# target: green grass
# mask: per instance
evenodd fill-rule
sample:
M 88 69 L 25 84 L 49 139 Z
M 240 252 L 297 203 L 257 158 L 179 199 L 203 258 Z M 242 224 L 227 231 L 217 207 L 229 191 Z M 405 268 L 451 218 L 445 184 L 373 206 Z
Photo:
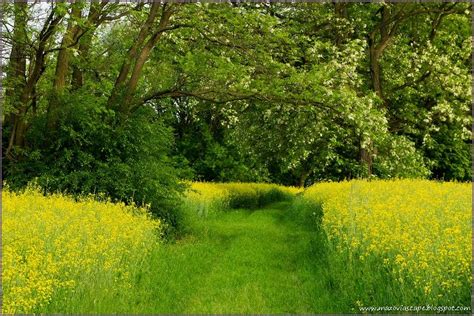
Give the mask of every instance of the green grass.
M 397 305 L 423 302 L 423 297 L 405 297 L 411 290 L 400 286 L 376 258 L 361 262 L 342 253 L 336 253 L 327 242 L 323 232 L 318 229 L 318 221 L 321 215 L 319 206 L 306 204 L 300 198 L 293 202 L 278 202 L 261 209 L 251 210 L 241 209 L 217 213 L 203 219 L 194 221 L 191 230 L 185 238 L 158 246 L 142 267 L 137 267 L 132 287 L 128 289 L 115 289 L 113 283 L 96 285 L 92 279 L 89 289 L 76 289 L 76 293 L 62 293 L 43 313 L 132 313 L 143 314 L 169 313 L 192 314 L 201 313 L 224 314 L 331 313 L 358 313 L 356 301 L 362 301 L 361 305 L 370 306 Z
M 315 261 L 319 253 L 315 238 L 314 230 L 304 229 L 288 215 L 290 208 L 290 202 L 280 202 L 264 208 L 250 211 L 241 209 L 220 213 L 194 224 L 193 233 L 179 241 L 162 245 L 156 249 L 137 275 L 132 289 L 116 291 L 112 288 L 107 289 L 108 294 L 104 294 L 104 286 L 93 294 L 70 296 L 64 305 L 66 296 L 50 305 L 48 312 L 71 312 L 92 313 L 96 312 L 137 313 L 307 313 L 319 311 L 333 311 L 333 300 L 337 298 L 337 293 L 327 292 L 325 281 L 320 279 L 317 265 Z
M 156 282 L 143 297 L 144 312 L 169 313 L 307 313 L 317 311 L 324 307 L 329 311 L 333 297 L 323 290 L 324 285 L 318 279 L 314 258 L 317 254 L 314 248 L 314 232 L 302 229 L 287 218 L 285 212 L 289 211 L 289 203 L 282 202 L 259 210 L 237 210 L 219 214 L 198 224 L 194 238 L 178 244 L 165 246 L 156 253 L 153 259 L 156 263 L 152 267 Z M 152 302 L 148 307 L 146 302 Z

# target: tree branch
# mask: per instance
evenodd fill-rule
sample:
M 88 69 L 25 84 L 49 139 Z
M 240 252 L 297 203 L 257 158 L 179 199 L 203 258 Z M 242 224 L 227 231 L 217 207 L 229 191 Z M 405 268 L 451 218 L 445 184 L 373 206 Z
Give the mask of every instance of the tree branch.
M 82 32 L 76 37 L 76 38 L 74 42 L 66 46 L 58 47 L 49 49 L 44 52 L 46 54 L 53 52 L 62 50 L 66 49 L 71 48 L 77 45 L 82 37 L 90 30 L 86 30 Z
M 419 78 L 411 82 L 407 82 L 392 89 L 391 88 L 391 92 L 393 92 L 409 87 L 411 87 L 423 81 L 431 75 L 431 71 L 428 70 Z

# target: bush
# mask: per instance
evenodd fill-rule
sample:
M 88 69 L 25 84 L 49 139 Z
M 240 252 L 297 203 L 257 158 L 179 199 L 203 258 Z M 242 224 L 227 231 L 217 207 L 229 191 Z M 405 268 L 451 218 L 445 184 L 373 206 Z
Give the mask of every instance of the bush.
M 134 202 L 140 205 L 151 204 L 151 212 L 156 216 L 164 219 L 167 224 L 167 233 L 173 233 L 180 229 L 179 197 L 185 186 L 178 182 L 179 172 L 169 157 L 169 153 L 173 143 L 172 131 L 163 125 L 156 113 L 152 109 L 142 108 L 125 121 L 116 119 L 116 113 L 105 106 L 105 102 L 99 102 L 95 96 L 88 97 L 83 95 L 81 99 L 72 97 L 63 101 L 56 129 L 44 132 L 46 124 L 46 114 L 34 120 L 27 136 L 29 146 L 28 151 L 18 163 L 5 166 L 7 171 L 6 179 L 13 188 L 23 187 L 30 181 L 36 178 L 39 185 L 47 192 L 64 192 L 72 194 L 104 193 L 115 201 Z
M 404 136 L 387 136 L 383 141 L 378 148 L 378 153 L 374 160 L 374 173 L 377 177 L 382 178 L 424 178 L 430 175 L 430 170 L 426 167 L 423 156 L 416 148 L 414 143 Z

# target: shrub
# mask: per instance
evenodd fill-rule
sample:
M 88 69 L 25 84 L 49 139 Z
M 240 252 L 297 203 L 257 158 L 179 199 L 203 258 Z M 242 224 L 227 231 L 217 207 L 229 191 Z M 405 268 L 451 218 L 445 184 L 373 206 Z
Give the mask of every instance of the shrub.
M 114 201 L 134 202 L 139 205 L 151 204 L 151 212 L 165 221 L 167 225 L 166 233 L 171 233 L 179 229 L 181 217 L 178 206 L 184 186 L 179 183 L 179 171 L 169 157 L 169 152 L 173 144 L 172 130 L 164 126 L 154 111 L 143 107 L 126 120 L 117 120 L 115 111 L 109 110 L 97 97 L 80 94 L 81 98 L 70 97 L 63 100 L 57 127 L 46 132 L 39 132 L 46 127 L 46 114 L 33 121 L 28 136 L 28 151 L 19 161 L 5 166 L 7 182 L 15 189 L 23 187 L 33 179 L 47 192 L 64 192 L 77 195 L 92 193 L 96 194 L 104 193 Z

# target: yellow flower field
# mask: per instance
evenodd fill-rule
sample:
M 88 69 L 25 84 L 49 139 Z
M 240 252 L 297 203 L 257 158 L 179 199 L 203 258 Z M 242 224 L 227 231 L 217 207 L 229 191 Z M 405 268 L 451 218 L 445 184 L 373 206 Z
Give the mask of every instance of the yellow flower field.
M 381 256 L 385 265 L 393 267 L 393 272 L 401 283 L 410 280 L 427 295 L 441 297 L 464 288 L 469 288 L 471 283 L 472 187 L 471 183 L 452 183 L 421 180 L 361 181 L 334 183 L 322 183 L 312 186 L 305 192 L 304 197 L 322 204 L 323 212 L 323 226 L 336 248 L 340 250 L 349 250 L 351 254 L 358 256 L 360 260 L 372 255 Z
M 159 222 L 150 219 L 146 209 L 112 203 L 108 201 L 102 202 L 89 198 L 78 201 L 63 195 L 44 196 L 37 190 L 29 189 L 21 193 L 15 193 L 6 189 L 2 192 L 3 208 L 3 299 L 3 313 L 31 313 L 47 304 L 58 290 L 76 288 L 81 280 L 95 280 L 108 277 L 115 287 L 129 285 L 128 265 L 139 263 L 158 240 L 156 233 L 160 226 Z
M 368 268 L 363 276 L 385 269 L 393 275 L 401 290 L 410 302 L 419 299 L 424 303 L 455 302 L 462 299 L 469 290 L 471 282 L 471 211 L 472 203 L 471 184 L 418 180 L 370 181 L 359 180 L 334 183 L 319 183 L 305 190 L 271 184 L 243 183 L 189 183 L 190 187 L 183 200 L 186 216 L 204 217 L 213 213 L 217 218 L 231 214 L 219 212 L 235 208 L 256 209 L 272 203 L 285 201 L 284 212 L 304 218 L 305 223 L 312 220 L 290 206 L 299 201 L 311 201 L 323 205 L 322 225 L 337 261 L 322 261 L 318 264 L 328 264 L 324 271 L 331 271 L 331 281 L 343 286 L 336 277 L 352 263 L 361 264 Z M 13 314 L 52 311 L 67 306 L 70 298 L 75 298 L 76 310 L 82 310 L 82 292 L 95 308 L 100 305 L 98 295 L 109 290 L 115 294 L 105 294 L 114 301 L 118 292 L 135 302 L 139 299 L 132 295 L 138 288 L 147 293 L 150 282 L 160 284 L 161 279 L 153 280 L 156 262 L 168 259 L 154 251 L 164 249 L 159 243 L 162 223 L 151 218 L 147 209 L 98 199 L 92 196 L 78 199 L 58 194 L 45 196 L 37 189 L 30 188 L 21 192 L 3 191 L 3 313 Z M 386 278 L 382 279 L 350 281 L 382 287 Z M 137 274 L 145 274 L 148 279 L 143 285 L 136 280 Z M 197 224 L 195 230 L 213 221 L 203 221 Z M 327 246 L 325 238 L 317 249 Z M 292 199 L 296 194 L 302 192 L 302 198 Z M 147 256 L 152 253 L 159 257 Z M 384 302 L 385 297 L 376 302 Z

